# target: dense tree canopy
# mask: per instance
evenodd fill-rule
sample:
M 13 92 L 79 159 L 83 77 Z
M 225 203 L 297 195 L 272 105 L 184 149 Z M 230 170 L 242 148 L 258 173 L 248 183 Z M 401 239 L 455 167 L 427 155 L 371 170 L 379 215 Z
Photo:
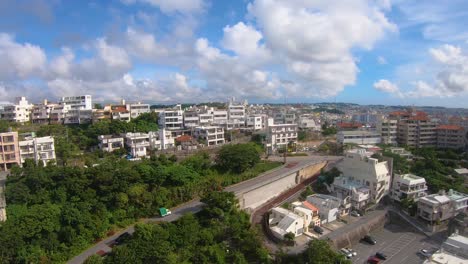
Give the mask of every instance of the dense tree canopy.
M 245 144 L 225 145 L 219 151 L 217 157 L 217 163 L 220 168 L 227 171 L 231 171 L 237 173 L 241 173 L 252 167 L 260 161 L 260 150 L 258 146 L 253 143 L 249 143 Z

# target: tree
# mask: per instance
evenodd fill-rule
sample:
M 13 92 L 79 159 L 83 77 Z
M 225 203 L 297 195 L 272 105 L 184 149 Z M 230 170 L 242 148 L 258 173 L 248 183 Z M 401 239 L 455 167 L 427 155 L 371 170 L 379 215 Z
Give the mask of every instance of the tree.
M 290 243 L 294 242 L 295 236 L 295 234 L 291 232 L 289 232 L 284 235 L 284 240 L 289 243 Z
M 227 171 L 231 171 L 237 173 L 241 173 L 252 167 L 260 161 L 260 150 L 255 144 L 251 143 L 246 144 L 224 145 L 220 150 L 217 155 L 216 161 L 218 166 L 223 170 Z
M 305 251 L 302 254 L 303 261 L 307 263 L 314 264 L 336 263 L 351 264 L 351 260 L 346 260 L 345 256 L 334 251 L 331 248 L 327 242 L 323 240 L 313 239 L 309 244 Z

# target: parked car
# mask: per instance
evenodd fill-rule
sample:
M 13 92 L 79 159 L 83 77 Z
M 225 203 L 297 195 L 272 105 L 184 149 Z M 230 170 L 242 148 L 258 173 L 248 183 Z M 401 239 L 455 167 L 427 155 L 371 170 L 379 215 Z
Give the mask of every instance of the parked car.
M 376 257 L 382 260 L 386 260 L 387 258 L 387 256 L 385 254 L 381 252 L 377 252 L 375 255 Z
M 367 263 L 374 264 L 378 264 L 380 263 L 380 259 L 379 259 L 374 256 L 372 256 L 368 258 Z
M 350 248 L 344 248 L 346 249 L 351 253 L 352 253 L 353 256 L 356 256 L 357 254 L 358 253 L 354 250 Z
M 317 233 L 321 235 L 322 233 L 323 235 L 324 230 L 320 227 L 318 226 L 314 226 L 313 230 Z
M 368 235 L 365 235 L 362 239 L 363 241 L 368 243 L 372 245 L 374 245 L 378 242 L 375 239 Z
M 419 252 L 418 250 L 418 254 L 422 256 L 428 258 L 432 256 L 430 255 L 432 255 L 430 251 L 425 249 L 421 249 Z
M 350 215 L 356 217 L 360 217 L 361 215 L 356 211 L 351 211 Z
M 343 249 L 340 249 L 340 252 L 344 254 L 344 255 L 349 259 L 354 255 L 345 248 L 341 248 Z
M 132 236 L 127 232 L 124 233 L 118 236 L 115 240 L 115 245 L 119 245 L 121 244 L 126 240 L 130 238 Z

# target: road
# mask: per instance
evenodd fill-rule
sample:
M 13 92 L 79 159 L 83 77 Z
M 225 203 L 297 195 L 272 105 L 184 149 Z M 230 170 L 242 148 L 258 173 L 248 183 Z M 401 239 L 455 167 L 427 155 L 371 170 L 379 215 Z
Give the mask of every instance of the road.
M 225 191 L 237 193 L 247 191 L 255 188 L 259 185 L 265 184 L 265 182 L 274 180 L 294 171 L 303 166 L 313 163 L 317 163 L 323 161 L 335 161 L 340 159 L 342 157 L 330 156 L 306 156 L 302 157 L 287 157 L 287 165 L 264 173 L 252 179 L 247 180 L 225 188 Z M 126 232 L 133 233 L 134 231 L 134 224 L 121 231 L 99 242 L 79 255 L 67 262 L 70 264 L 81 264 L 90 256 L 95 254 L 100 251 L 109 252 L 113 249 L 110 246 L 119 235 Z M 171 222 L 177 220 L 183 215 L 190 212 L 195 213 L 201 210 L 203 205 L 199 200 L 194 200 L 175 208 L 171 208 L 172 214 L 163 218 L 155 217 L 145 219 L 141 222 L 156 222 L 160 221 Z M 274 160 L 277 158 L 270 158 L 270 160 Z M 288 166 L 288 164 L 295 165 L 293 166 Z

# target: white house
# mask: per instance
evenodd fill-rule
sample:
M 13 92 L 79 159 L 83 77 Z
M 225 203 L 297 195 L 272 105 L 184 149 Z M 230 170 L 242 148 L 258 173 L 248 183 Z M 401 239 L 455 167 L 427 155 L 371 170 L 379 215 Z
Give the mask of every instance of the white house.
M 335 178 L 333 183 L 331 186 L 331 190 L 333 195 L 342 200 L 350 202 L 352 208 L 359 210 L 366 206 L 370 201 L 370 189 L 362 185 L 362 182 L 358 180 L 354 180 L 344 176 L 340 176 Z
M 335 178 L 333 185 L 339 186 L 341 181 L 346 180 L 346 182 L 353 182 L 354 185 L 368 188 L 370 191 L 370 201 L 376 203 L 380 201 L 382 197 L 389 193 L 391 178 L 391 165 L 386 161 L 379 162 L 379 160 L 370 157 L 371 153 L 367 152 L 363 149 L 357 149 L 346 152 L 344 158 L 336 167 L 343 173 L 343 177 Z
M 143 104 L 140 102 L 136 103 L 130 104 L 127 105 L 127 109 L 129 112 L 132 119 L 136 118 L 142 114 L 145 113 L 149 113 L 150 111 L 150 105 L 148 104 Z
M 394 174 L 393 182 L 391 192 L 390 194 L 391 198 L 397 201 L 400 201 L 404 199 L 411 199 L 415 201 L 419 200 L 419 198 L 426 196 L 427 188 L 425 178 L 421 177 L 411 174 Z
M 99 148 L 104 151 L 107 152 L 112 152 L 117 149 L 120 149 L 124 147 L 124 138 L 120 136 L 106 135 L 101 135 L 98 137 L 99 143 Z
M 201 139 L 206 141 L 206 145 L 210 146 L 223 144 L 225 143 L 224 132 L 224 128 L 222 127 L 210 126 L 208 127 L 196 127 L 194 131 L 194 137 Z
M 286 149 L 288 144 L 292 143 L 295 144 L 297 143 L 297 124 L 274 124 L 274 120 L 271 118 L 268 119 L 267 138 L 267 150 L 269 154 L 275 153 L 279 150 Z
M 449 190 L 448 192 L 442 191 L 436 194 L 428 195 L 419 199 L 418 202 L 418 216 L 423 219 L 432 223 L 439 221 L 444 221 L 450 219 L 455 216 L 459 213 L 466 213 L 468 206 L 468 195 L 463 193 L 457 192 L 453 190 Z
M 54 138 L 49 136 L 45 137 L 28 137 L 24 140 L 19 142 L 20 155 L 21 159 L 21 163 L 24 163 L 26 159 L 30 159 L 34 160 L 37 165 L 40 161 L 45 167 L 50 161 L 55 161 L 56 159 L 55 151 Z
M 340 216 L 349 213 L 348 211 L 341 211 L 342 207 L 343 201 L 336 197 L 330 195 L 318 194 L 307 196 L 306 200 L 318 209 L 319 216 L 321 220 L 321 224 L 329 223 L 336 220 Z
M 150 147 L 149 136 L 147 133 L 127 133 L 123 135 L 125 139 L 125 145 L 130 148 L 130 153 L 132 157 L 132 158 L 136 158 L 147 157 L 147 151 Z
M 5 105 L 1 114 L 1 118 L 8 121 L 22 123 L 30 121 L 31 113 L 31 111 L 33 107 L 33 105 L 28 103 L 27 99 L 24 97 L 17 97 L 15 103 L 10 105 Z
M 276 207 L 271 210 L 271 212 L 269 220 L 270 228 L 274 235 L 282 240 L 287 233 L 293 233 L 296 237 L 304 233 L 305 225 L 303 217 L 286 209 L 278 207 Z
M 163 128 L 157 131 L 153 131 L 149 132 L 149 136 L 150 148 L 152 150 L 163 150 L 170 149 L 175 147 L 175 139 L 170 131 Z

